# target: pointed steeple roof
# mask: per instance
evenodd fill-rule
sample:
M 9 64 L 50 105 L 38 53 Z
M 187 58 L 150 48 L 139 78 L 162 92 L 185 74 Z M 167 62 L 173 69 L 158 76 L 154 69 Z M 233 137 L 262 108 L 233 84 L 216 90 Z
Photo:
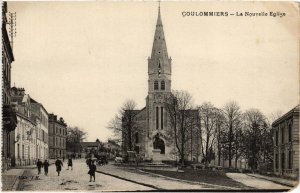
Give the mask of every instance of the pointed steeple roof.
M 164 33 L 163 26 L 162 22 L 160 9 L 160 5 L 159 4 L 158 11 L 158 15 L 156 27 L 153 44 L 151 56 L 151 58 L 159 58 L 163 60 L 168 58 L 167 48 Z

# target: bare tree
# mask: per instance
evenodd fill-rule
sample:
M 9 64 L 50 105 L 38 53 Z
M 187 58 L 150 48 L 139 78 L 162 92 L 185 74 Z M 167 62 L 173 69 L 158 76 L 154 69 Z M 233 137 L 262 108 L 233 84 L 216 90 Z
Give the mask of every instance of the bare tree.
M 277 110 L 277 111 L 269 115 L 267 119 L 269 125 L 270 124 L 271 126 L 272 123 L 283 115 L 283 112 L 281 110 Z
M 216 139 L 217 127 L 218 109 L 208 102 L 204 102 L 198 109 L 199 109 L 199 115 L 201 123 L 203 122 L 202 131 L 202 149 L 202 154 L 205 162 L 208 163 L 213 159 L 214 159 L 213 145 Z
M 122 141 L 122 116 L 121 116 L 118 114 L 116 114 L 113 119 L 110 120 L 107 126 L 107 128 L 113 131 L 113 136 L 114 140 L 115 140 L 119 143 L 123 142 Z
M 167 99 L 166 106 L 166 110 L 167 110 L 172 130 L 169 131 L 169 135 L 174 138 L 175 145 L 180 157 L 181 164 L 184 165 L 184 163 L 188 149 L 188 145 L 191 139 L 190 131 L 192 133 L 192 128 L 196 125 L 196 121 L 195 116 L 197 117 L 197 111 L 192 109 L 192 96 L 188 92 L 184 91 L 173 91 L 171 96 Z
M 218 158 L 218 163 L 219 167 L 221 164 L 221 160 L 222 144 L 222 133 L 224 128 L 225 120 L 224 114 L 222 110 L 218 109 L 216 113 L 216 142 Z
M 140 110 L 136 110 L 136 102 L 132 100 L 127 100 L 123 105 L 119 111 L 115 116 L 108 124 L 107 128 L 113 130 L 115 138 L 116 136 L 116 141 L 122 141 L 122 145 L 123 149 L 124 152 L 133 150 L 134 140 L 133 140 L 136 129 L 137 121 L 135 116 L 136 116 L 139 111 Z
M 234 153 L 233 148 L 234 136 L 234 132 L 238 129 L 241 117 L 241 113 L 239 105 L 236 102 L 232 101 L 227 103 L 226 103 L 223 109 L 225 120 L 225 126 L 227 133 L 224 137 L 225 137 L 224 141 L 223 142 L 225 146 L 223 147 L 227 148 L 228 153 L 229 167 L 232 167 L 232 160 Z

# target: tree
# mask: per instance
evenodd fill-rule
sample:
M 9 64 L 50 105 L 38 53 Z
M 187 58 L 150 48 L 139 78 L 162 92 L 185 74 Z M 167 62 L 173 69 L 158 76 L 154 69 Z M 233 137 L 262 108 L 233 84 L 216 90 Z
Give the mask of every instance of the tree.
M 243 124 L 245 129 L 245 133 L 246 137 L 245 136 L 247 152 L 246 150 L 246 156 L 248 160 L 249 167 L 253 169 L 254 170 L 258 168 L 258 165 L 263 159 L 265 162 L 268 158 L 268 160 L 272 159 L 270 155 L 271 153 L 272 155 L 272 137 L 269 125 L 268 125 L 266 117 L 257 109 L 248 109 L 243 115 Z
M 277 111 L 269 115 L 267 121 L 269 122 L 267 123 L 271 125 L 272 123 L 283 115 L 283 112 L 281 110 L 277 110 Z
M 87 133 L 85 132 L 80 128 L 76 126 L 74 127 L 68 127 L 68 132 L 66 140 L 66 149 L 74 153 L 80 152 L 81 150 L 81 142 L 86 139 L 87 135 Z
M 221 165 L 222 149 L 222 141 L 224 134 L 225 117 L 223 111 L 220 109 L 218 109 L 216 113 L 216 142 L 218 158 L 218 163 L 219 167 Z
M 235 132 L 238 128 L 240 123 L 241 115 L 240 107 L 239 106 L 236 102 L 233 101 L 229 101 L 231 102 L 226 103 L 223 109 L 225 119 L 225 123 L 226 135 L 225 134 L 223 143 L 224 147 L 228 153 L 229 167 L 232 167 L 232 159 L 234 154 L 233 147 Z
M 216 139 L 217 128 L 217 124 L 219 116 L 218 117 L 219 110 L 212 105 L 212 104 L 208 102 L 204 102 L 198 109 L 199 109 L 199 114 L 202 131 L 202 148 L 202 153 L 204 160 L 206 163 L 210 163 L 211 160 L 215 158 L 212 156 L 213 148 L 214 143 Z M 203 125 L 202 127 L 202 123 L 203 121 Z
M 189 133 L 192 132 L 192 128 L 195 127 L 196 123 L 197 111 L 192 109 L 192 97 L 188 92 L 184 91 L 173 91 L 171 95 L 167 99 L 166 104 L 166 108 L 167 112 L 170 122 L 171 126 L 171 130 L 168 131 L 169 136 L 171 136 L 175 142 L 175 146 L 179 154 L 180 158 L 181 164 L 184 165 L 185 157 L 187 153 L 187 147 L 188 143 L 191 139 Z
M 131 100 L 127 100 L 123 105 L 119 111 L 119 113 L 115 115 L 115 116 L 109 123 L 107 127 L 113 131 L 116 138 L 115 140 L 117 141 L 121 141 L 122 143 L 124 153 L 125 152 L 129 150 L 130 151 L 134 150 L 133 144 L 134 146 L 134 135 L 137 130 L 137 124 L 136 115 L 140 111 L 136 110 L 136 105 L 135 101 Z

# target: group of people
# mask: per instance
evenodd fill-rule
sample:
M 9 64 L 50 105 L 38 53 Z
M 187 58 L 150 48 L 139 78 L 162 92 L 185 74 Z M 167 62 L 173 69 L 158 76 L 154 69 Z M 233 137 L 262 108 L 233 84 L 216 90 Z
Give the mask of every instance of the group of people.
M 41 169 L 43 166 L 44 170 L 46 177 L 48 173 L 48 168 L 50 164 L 49 164 L 47 160 L 44 161 L 44 163 L 38 159 L 37 164 L 36 163 L 38 170 L 38 176 L 41 172 Z
M 41 174 L 41 169 L 43 166 L 45 174 L 47 177 L 48 172 L 48 168 L 50 164 L 49 163 L 46 159 L 44 162 L 44 163 L 38 159 L 37 164 L 36 163 L 38 170 L 38 175 Z M 63 166 L 63 162 L 58 158 L 57 159 L 55 162 L 56 170 L 58 174 L 59 177 L 61 170 Z M 68 171 L 70 166 L 72 171 L 73 169 L 73 163 L 71 158 L 69 158 L 68 161 L 68 167 L 67 169 Z M 64 162 L 64 157 L 63 160 Z
M 94 181 L 95 183 L 95 173 L 97 169 L 95 164 L 95 160 L 93 160 L 89 158 L 86 162 L 88 166 L 89 170 L 88 173 L 90 176 L 90 181 L 91 183 L 93 177 Z M 41 173 L 41 169 L 43 166 L 45 174 L 47 177 L 48 171 L 49 165 L 50 165 L 48 161 L 46 160 L 45 159 L 44 163 L 38 159 L 37 164 L 36 163 L 38 170 L 38 175 L 42 174 Z M 64 159 L 64 157 L 62 162 L 58 157 L 56 161 L 55 160 L 56 172 L 58 173 L 58 177 L 59 176 L 63 166 Z M 67 169 L 68 171 L 70 166 L 72 171 L 73 169 L 73 163 L 72 158 L 69 158 L 68 161 L 68 167 Z

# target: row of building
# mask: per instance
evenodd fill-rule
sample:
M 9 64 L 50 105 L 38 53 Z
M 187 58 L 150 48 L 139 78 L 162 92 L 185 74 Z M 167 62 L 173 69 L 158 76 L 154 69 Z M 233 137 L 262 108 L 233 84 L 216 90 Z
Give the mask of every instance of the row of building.
M 41 103 L 30 97 L 30 95 L 26 93 L 24 88 L 11 87 L 11 66 L 14 60 L 14 56 L 12 48 L 6 28 L 7 22 L 7 3 L 3 1 L 2 10 L 2 54 L 3 74 L 2 78 L 3 82 L 2 87 L 2 99 L 3 103 L 2 122 L 2 150 L 1 148 L 2 166 L 3 170 L 16 166 L 29 165 L 35 164 L 38 159 L 44 160 L 45 159 L 60 157 L 64 157 L 66 153 L 66 147 L 67 125 L 63 118 L 57 118 L 56 114 L 49 113 Z

